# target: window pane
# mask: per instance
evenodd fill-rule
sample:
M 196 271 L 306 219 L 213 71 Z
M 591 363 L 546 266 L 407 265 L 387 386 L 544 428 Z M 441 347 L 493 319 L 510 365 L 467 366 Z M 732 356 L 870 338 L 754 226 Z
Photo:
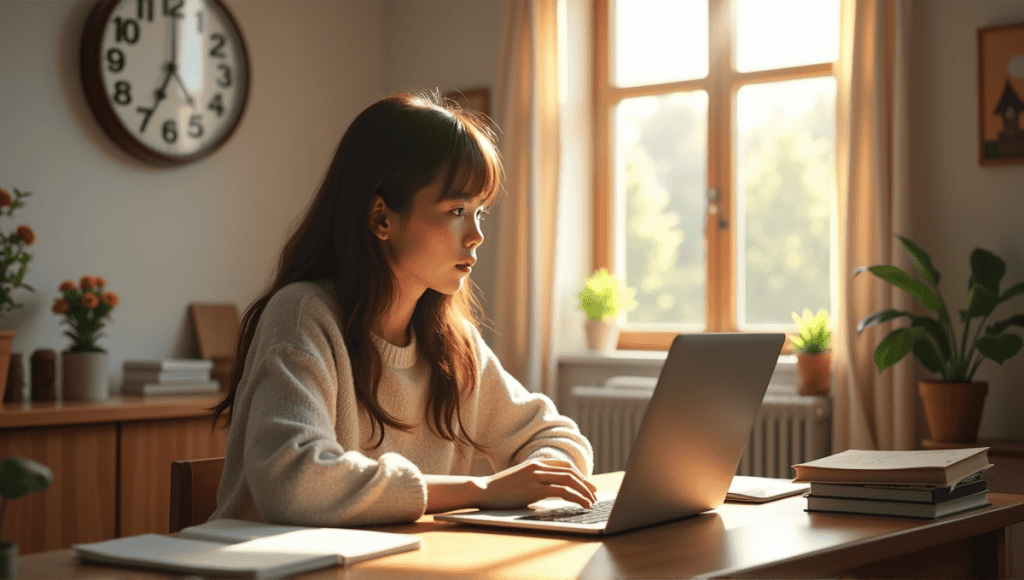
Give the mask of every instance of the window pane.
M 838 56 L 839 0 L 737 0 L 735 7 L 736 23 L 736 70 L 744 72 L 835 61 Z
M 830 273 L 831 210 L 835 191 L 835 114 L 836 82 L 834 76 L 745 86 L 739 90 L 737 98 L 737 208 L 737 319 L 740 326 L 755 324 L 792 324 L 791 312 L 826 308 L 831 314 Z
M 614 56 L 612 66 L 614 83 L 619 86 L 634 86 L 704 78 L 708 73 L 708 0 L 621 0 L 614 3 L 612 19 Z
M 628 323 L 685 323 L 705 327 L 705 282 L 706 278 L 704 224 L 707 153 L 708 97 L 704 90 L 659 96 L 624 99 L 615 110 L 615 191 L 617 224 L 615 261 L 617 274 L 624 277 L 627 284 L 637 290 L 638 307 L 627 314 Z

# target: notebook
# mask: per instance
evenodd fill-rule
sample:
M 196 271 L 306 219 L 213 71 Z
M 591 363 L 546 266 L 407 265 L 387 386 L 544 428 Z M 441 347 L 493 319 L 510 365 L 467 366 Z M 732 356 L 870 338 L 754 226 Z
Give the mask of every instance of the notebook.
M 784 334 L 708 333 L 677 335 L 673 341 L 633 446 L 618 494 L 600 493 L 594 507 L 605 506 L 609 515 L 597 521 L 588 521 L 588 513 L 575 513 L 569 516 L 582 521 L 555 521 L 560 511 L 587 512 L 578 506 L 548 509 L 488 510 L 434 515 L 434 520 L 469 524 L 588 534 L 612 534 L 686 517 L 712 510 L 723 503 L 750 435 L 785 339 Z

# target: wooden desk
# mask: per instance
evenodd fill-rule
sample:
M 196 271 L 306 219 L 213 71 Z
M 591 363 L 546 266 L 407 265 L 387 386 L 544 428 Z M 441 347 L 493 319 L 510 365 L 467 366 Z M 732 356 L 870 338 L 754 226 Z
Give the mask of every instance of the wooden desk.
M 1024 520 L 1024 495 L 990 494 L 993 506 L 933 521 L 804 512 L 805 500 L 799 495 L 763 505 L 726 504 L 707 514 L 603 538 L 517 532 L 436 522 L 429 515 L 412 524 L 381 526 L 381 530 L 417 534 L 423 539 L 423 549 L 301 576 L 305 579 L 396 579 L 501 578 L 505 579 L 738 577 L 952 577 L 975 578 L 1005 576 L 1004 527 Z M 164 573 L 78 563 L 73 549 L 23 556 L 19 565 L 22 579 L 122 579 L 175 577 Z M 602 491 L 618 489 L 622 472 L 595 476 L 594 481 Z

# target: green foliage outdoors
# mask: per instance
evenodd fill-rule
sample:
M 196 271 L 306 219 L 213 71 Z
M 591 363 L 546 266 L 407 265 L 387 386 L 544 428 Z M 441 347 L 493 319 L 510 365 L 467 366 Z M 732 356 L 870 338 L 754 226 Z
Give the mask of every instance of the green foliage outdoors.
M 890 265 L 865 266 L 855 270 L 854 275 L 867 271 L 910 294 L 915 300 L 934 314 L 929 316 L 918 316 L 913 313 L 890 309 L 867 316 L 858 323 L 858 333 L 871 326 L 903 317 L 909 318 L 912 325 L 891 331 L 876 347 L 873 359 L 880 372 L 892 366 L 911 353 L 930 371 L 939 374 L 945 382 L 971 382 L 981 362 L 987 357 L 1001 364 L 1019 352 L 1024 343 L 1021 337 L 1006 330 L 1014 326 L 1024 328 L 1024 314 L 1016 314 L 986 327 L 990 316 L 998 305 L 1024 293 L 1024 281 L 1000 293 L 1000 283 L 1005 271 L 1005 262 L 987 250 L 976 248 L 970 256 L 971 275 L 967 285 L 967 307 L 959 312 L 962 331 L 959 337 L 939 288 L 940 273 L 936 270 L 928 254 L 908 238 L 899 237 L 925 281 L 919 281 L 900 268 Z M 972 329 L 974 319 L 981 320 Z
M 792 337 L 791 342 L 792 348 L 797 351 L 809 353 L 820 353 L 830 350 L 831 332 L 828 328 L 828 312 L 822 308 L 815 316 L 809 309 L 804 309 L 802 317 L 793 312 L 792 317 L 798 327 L 798 333 Z
M 32 491 L 43 491 L 53 482 L 53 473 L 47 466 L 30 459 L 19 457 L 9 457 L 0 461 L 0 503 L 0 529 L 2 529 L 7 502 L 12 499 L 17 499 Z
M 635 290 L 622 286 L 617 278 L 612 275 L 605 269 L 600 269 L 587 277 L 582 289 L 578 294 L 580 308 L 590 320 L 606 320 L 615 318 L 620 311 L 632 309 L 637 305 L 633 297 Z

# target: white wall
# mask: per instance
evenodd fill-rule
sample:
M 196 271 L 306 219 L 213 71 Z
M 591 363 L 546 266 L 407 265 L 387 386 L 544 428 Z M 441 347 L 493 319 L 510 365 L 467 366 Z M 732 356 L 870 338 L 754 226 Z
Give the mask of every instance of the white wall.
M 176 168 L 159 168 L 141 163 L 120 152 L 98 127 L 83 98 L 77 72 L 77 49 L 84 19 L 93 2 L 0 0 L 0 187 L 33 192 L 25 207 L 11 219 L 0 219 L 0 231 L 7 233 L 22 222 L 35 229 L 37 236 L 25 281 L 37 290 L 16 294 L 26 306 L 0 321 L 0 328 L 17 330 L 14 349 L 27 357 L 37 348 L 65 349 L 70 344 L 50 307 L 62 280 L 100 274 L 121 299 L 99 344 L 110 353 L 111 385 L 117 389 L 123 359 L 198 356 L 186 309 L 191 301 L 234 302 L 243 310 L 268 280 L 289 227 L 307 205 L 345 128 L 356 114 L 381 95 L 384 4 L 378 1 L 312 2 L 272 1 L 250 2 L 227 0 L 245 37 L 251 61 L 251 98 L 238 130 L 220 150 L 200 162 Z
M 952 312 L 959 312 L 966 304 L 966 285 L 970 275 L 969 256 L 975 247 L 984 247 L 1007 261 L 1007 269 L 1002 288 L 1024 281 L 1024 165 L 980 166 L 978 160 L 978 91 L 977 28 L 1024 22 L 1024 1 L 1003 1 L 917 1 L 912 12 L 910 144 L 911 148 L 912 236 L 930 255 L 943 277 L 940 286 Z M 984 437 L 1024 439 L 1024 352 L 1000 366 L 991 360 L 982 364 L 975 378 L 990 382 L 980 433 Z M 1024 298 L 1018 297 L 1009 305 L 1000 306 L 988 323 L 1024 312 Z

